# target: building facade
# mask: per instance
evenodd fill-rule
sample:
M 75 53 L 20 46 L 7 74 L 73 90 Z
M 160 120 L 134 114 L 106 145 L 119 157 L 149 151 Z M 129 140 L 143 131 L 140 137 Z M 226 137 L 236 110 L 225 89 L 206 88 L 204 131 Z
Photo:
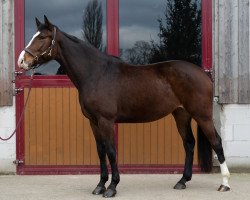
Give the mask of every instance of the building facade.
M 98 159 L 96 154 L 95 145 L 87 120 L 83 119 L 79 110 L 79 106 L 76 102 L 77 94 L 72 84 L 66 76 L 44 76 L 35 78 L 27 110 L 21 126 L 17 131 L 17 136 L 6 142 L 0 140 L 0 172 L 15 172 L 19 174 L 72 173 L 93 173 L 98 171 Z M 249 0 L 202 0 L 202 12 L 203 18 L 202 23 L 203 31 L 202 36 L 203 68 L 208 69 L 212 68 L 214 73 L 214 117 L 216 126 L 222 137 L 226 157 L 230 168 L 246 168 L 250 166 L 250 134 L 248 134 L 250 127 L 250 79 L 249 50 Z M 149 124 L 138 125 L 118 125 L 117 130 L 118 161 L 122 172 L 166 172 L 181 171 L 184 160 L 184 151 L 173 120 L 171 116 Z M 24 20 L 24 0 L 9 0 L 0 2 L 0 45 L 0 137 L 7 138 L 15 128 L 16 122 L 19 118 L 28 90 L 29 76 L 15 77 L 16 61 L 20 52 L 24 47 Z M 109 54 L 118 55 L 119 28 L 118 23 L 118 0 L 106 0 L 107 12 L 107 47 Z M 15 78 L 17 87 L 25 90 L 16 96 L 13 96 L 14 87 L 12 82 Z M 14 159 L 25 162 L 17 166 L 13 164 Z M 143 141 L 133 140 L 133 137 L 144 137 Z M 69 136 L 69 131 L 72 136 L 68 144 L 64 142 Z M 55 121 L 49 124 L 45 121 L 49 117 Z M 195 156 L 194 170 L 197 170 L 197 156 Z M 48 113 L 43 109 L 47 107 L 51 111 Z M 62 97 L 69 100 L 68 102 L 62 101 Z M 52 118 L 59 114 L 62 118 Z M 43 125 L 39 122 L 44 120 Z M 195 124 L 193 124 L 195 133 Z
M 250 124 L 250 79 L 249 50 L 249 0 L 213 0 L 213 67 L 215 74 L 215 93 L 216 115 L 224 145 L 225 153 L 230 167 L 241 168 L 248 168 L 250 164 L 250 152 L 249 148 L 250 142 L 249 132 Z

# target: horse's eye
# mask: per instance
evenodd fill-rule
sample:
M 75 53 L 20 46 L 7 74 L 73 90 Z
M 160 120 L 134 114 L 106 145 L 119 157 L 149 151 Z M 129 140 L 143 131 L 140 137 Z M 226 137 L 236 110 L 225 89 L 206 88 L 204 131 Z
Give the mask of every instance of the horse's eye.
M 45 39 L 47 37 L 43 35 L 40 35 L 39 38 L 41 39 Z

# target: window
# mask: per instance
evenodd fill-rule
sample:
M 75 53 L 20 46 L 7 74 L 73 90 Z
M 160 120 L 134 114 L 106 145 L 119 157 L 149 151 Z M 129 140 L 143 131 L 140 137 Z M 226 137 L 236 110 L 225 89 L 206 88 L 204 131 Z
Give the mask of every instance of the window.
M 163 61 L 166 60 L 185 60 L 196 64 L 201 65 L 201 0 L 157 0 L 151 1 L 139 0 L 135 1 L 131 0 L 120 0 L 120 40 L 121 58 L 133 64 L 145 64 Z

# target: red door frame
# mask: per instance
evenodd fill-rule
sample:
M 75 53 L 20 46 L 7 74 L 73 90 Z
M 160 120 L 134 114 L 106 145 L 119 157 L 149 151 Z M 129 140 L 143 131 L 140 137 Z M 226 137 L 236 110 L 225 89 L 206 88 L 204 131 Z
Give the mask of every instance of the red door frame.
M 211 70 L 212 68 L 212 0 L 202 0 L 202 65 L 203 69 L 207 70 Z
M 202 0 L 202 65 L 204 69 L 211 69 L 212 65 L 212 0 Z M 21 164 L 16 168 L 17 174 L 83 174 L 99 173 L 99 166 L 26 166 Z M 117 56 L 119 55 L 119 0 L 107 0 L 107 52 L 112 55 Z M 24 0 L 16 0 L 14 5 L 15 15 L 15 60 L 17 61 L 19 54 L 24 47 Z M 182 174 L 183 166 L 149 165 L 120 165 L 119 168 L 121 173 L 174 173 L 178 172 Z M 74 87 L 72 83 L 67 76 L 39 76 L 34 78 L 33 87 Z M 24 160 L 24 123 L 23 123 L 17 131 L 16 140 L 16 156 L 17 160 Z M 19 118 L 24 104 L 24 94 L 20 93 L 16 98 L 16 122 Z M 26 76 L 19 76 L 16 81 L 16 87 L 28 87 L 29 83 L 29 78 Z M 193 172 L 199 172 L 199 168 L 194 165 Z M 118 136 L 116 135 L 116 145 L 118 142 Z M 116 133 L 118 129 L 116 125 Z M 19 70 L 16 65 L 16 70 Z

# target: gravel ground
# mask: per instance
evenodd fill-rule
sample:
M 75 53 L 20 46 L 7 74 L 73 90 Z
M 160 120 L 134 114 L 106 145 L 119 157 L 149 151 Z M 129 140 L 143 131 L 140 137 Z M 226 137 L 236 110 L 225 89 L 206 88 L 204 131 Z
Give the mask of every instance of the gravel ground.
M 221 183 L 221 174 L 194 174 L 192 181 L 187 184 L 186 190 L 179 191 L 172 189 L 175 184 L 182 175 L 165 174 L 161 175 L 121 175 L 121 181 L 117 188 L 117 194 L 115 199 L 134 200 L 166 200 L 174 200 L 172 199 L 181 200 L 179 199 L 194 200 L 198 199 L 201 200 L 236 200 L 250 200 L 250 174 L 232 174 L 230 179 L 231 191 L 222 193 L 216 191 Z M 39 176 L 20 176 L 11 175 L 7 176 L 0 176 L 0 200 L 80 200 L 104 199 L 102 196 L 94 196 L 91 193 L 99 180 L 99 175 L 79 175 Z

